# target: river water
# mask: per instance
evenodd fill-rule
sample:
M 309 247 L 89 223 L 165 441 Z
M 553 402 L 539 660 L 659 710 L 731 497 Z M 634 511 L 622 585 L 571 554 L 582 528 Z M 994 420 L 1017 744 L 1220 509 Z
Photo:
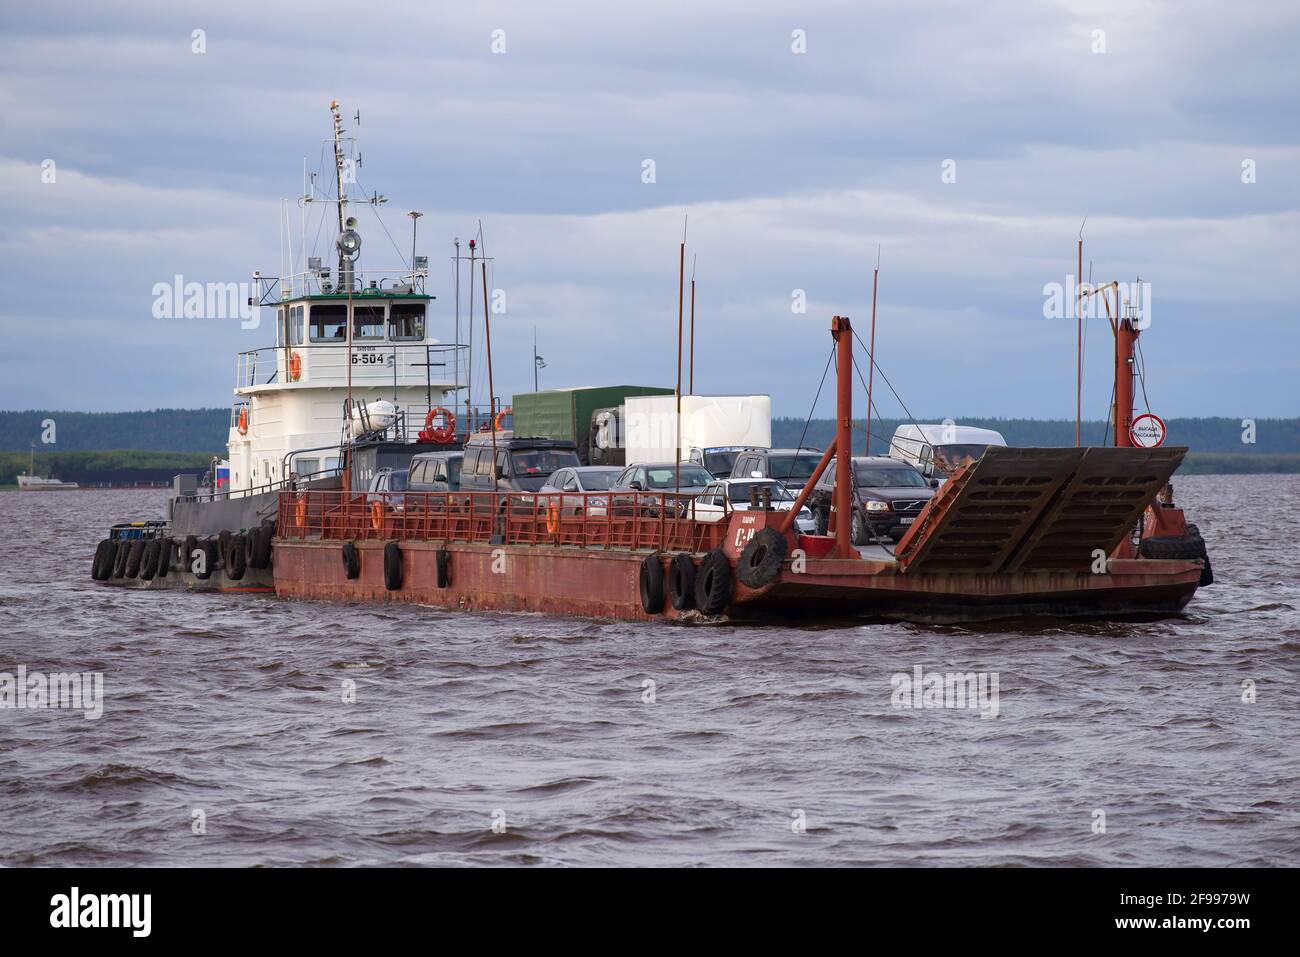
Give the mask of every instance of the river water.
M 1177 481 L 1178 497 L 1205 534 L 1218 578 L 1177 618 L 1145 623 L 1005 622 L 965 628 L 838 622 L 806 626 L 662 626 L 515 615 L 451 613 L 424 607 L 291 602 L 272 597 L 142 593 L 96 585 L 88 578 L 93 548 L 112 521 L 161 516 L 165 495 L 155 490 L 0 495 L 0 516 L 10 544 L 0 591 L 0 673 L 94 672 L 103 674 L 102 717 L 64 709 L 0 709 L 0 865 L 416 865 L 420 864 L 653 865 L 1294 865 L 1300 858 L 1300 548 L 1300 497 L 1290 476 L 1190 476 Z M 981 672 L 998 696 L 975 708 L 900 708 L 894 675 Z

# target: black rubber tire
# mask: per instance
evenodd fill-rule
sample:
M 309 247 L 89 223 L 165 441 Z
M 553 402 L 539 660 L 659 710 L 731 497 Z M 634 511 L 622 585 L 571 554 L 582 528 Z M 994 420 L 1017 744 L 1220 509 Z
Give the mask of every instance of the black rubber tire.
M 194 559 L 193 552 L 199 548 L 199 541 L 197 536 L 191 534 L 186 536 L 183 541 L 182 547 L 181 564 L 182 571 L 187 572 L 191 572 Z
M 450 556 L 448 551 L 444 548 L 439 548 L 436 554 L 436 583 L 438 588 L 448 588 L 451 582 L 450 569 Z
M 235 533 L 230 536 L 227 543 L 227 548 L 224 558 L 225 570 L 227 578 L 233 581 L 243 580 L 246 570 L 246 541 L 243 534 Z
M 737 562 L 737 577 L 747 586 L 754 589 L 762 588 L 776 579 L 780 574 L 788 547 L 787 538 L 774 528 L 766 527 L 757 532 L 744 548 Z
M 395 591 L 401 589 L 403 577 L 403 561 L 400 546 L 395 542 L 388 542 L 384 548 L 384 578 L 386 588 L 390 591 Z
M 252 567 L 260 569 L 270 568 L 272 563 L 272 548 L 275 531 L 275 522 L 263 522 L 258 530 L 257 545 L 254 556 L 255 562 Z
M 850 530 L 852 543 L 856 546 L 863 546 L 869 544 L 871 537 L 868 523 L 865 517 L 859 509 L 855 508 L 852 513 L 851 526 Z
M 733 576 L 730 563 L 722 549 L 716 549 L 706 555 L 698 570 L 695 585 L 695 603 L 698 610 L 705 615 L 719 615 L 731 604 L 733 584 Z
M 244 551 L 244 560 L 246 568 L 255 568 L 257 542 L 261 532 L 260 527 L 253 527 L 248 529 L 243 533 Z
M 647 555 L 641 565 L 639 573 L 639 591 L 643 610 L 648 614 L 659 614 L 664 608 L 664 574 L 660 554 Z
M 130 550 L 130 542 L 120 539 L 116 541 L 116 550 L 114 563 L 112 571 L 112 577 L 116 578 L 120 578 L 124 577 Z
M 149 581 L 153 580 L 157 573 L 159 561 L 160 543 L 156 538 L 146 543 L 143 551 L 139 576 L 142 580 Z
M 218 568 L 218 548 L 217 541 L 211 537 L 207 537 L 195 546 L 203 551 L 202 572 L 194 572 L 196 578 L 203 580 L 209 580 Z M 193 568 L 193 560 L 188 564 Z
M 103 539 L 97 546 L 92 563 L 92 580 L 99 581 L 106 580 L 111 573 L 113 560 L 115 559 L 115 550 L 111 539 Z
M 222 530 L 217 537 L 217 543 L 218 553 L 223 566 L 227 567 L 226 562 L 231 534 L 229 530 Z
M 139 575 L 145 544 L 142 539 L 136 539 L 132 541 L 129 549 L 125 572 L 126 577 L 134 579 Z
M 1192 523 L 1187 523 L 1188 535 L 1196 540 L 1199 544 L 1204 565 L 1198 587 L 1204 587 L 1213 584 L 1214 580 L 1213 572 L 1207 549 L 1198 527 Z
M 341 550 L 342 558 L 346 576 L 349 580 L 356 579 L 360 573 L 360 563 L 359 554 L 354 542 L 350 541 L 344 542 Z
M 673 608 L 680 611 L 692 608 L 694 604 L 694 592 L 696 569 L 692 555 L 683 551 L 675 556 L 669 566 L 668 581 L 668 597 Z
M 1199 583 L 1201 587 L 1212 584 L 1214 580 L 1212 569 L 1204 541 L 1196 525 L 1187 523 L 1187 535 L 1177 537 L 1165 536 L 1143 539 L 1140 544 L 1139 553 L 1142 557 L 1150 559 L 1179 560 L 1199 560 L 1204 563 Z
M 167 577 L 173 557 L 175 541 L 170 537 L 165 537 L 159 540 L 159 553 L 157 569 L 157 577 L 162 578 Z

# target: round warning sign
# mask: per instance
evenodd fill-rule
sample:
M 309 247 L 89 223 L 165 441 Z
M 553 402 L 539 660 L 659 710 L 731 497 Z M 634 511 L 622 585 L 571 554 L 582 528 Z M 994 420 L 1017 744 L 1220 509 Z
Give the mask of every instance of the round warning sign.
M 1130 428 L 1130 437 L 1135 447 L 1154 448 L 1158 447 L 1163 443 L 1166 433 L 1166 426 L 1162 419 L 1151 413 L 1146 413 L 1136 417 L 1133 421 Z

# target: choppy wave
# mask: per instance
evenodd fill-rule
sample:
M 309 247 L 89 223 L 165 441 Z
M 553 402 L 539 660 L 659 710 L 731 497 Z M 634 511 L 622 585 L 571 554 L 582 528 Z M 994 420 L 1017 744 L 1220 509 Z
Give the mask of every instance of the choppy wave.
M 95 543 L 110 522 L 161 515 L 163 493 L 0 494 L 0 518 L 14 543 L 0 586 L 0 671 L 101 671 L 106 695 L 103 718 L 89 721 L 76 711 L 0 710 L 0 865 L 575 865 L 659 864 L 946 865 L 1279 865 L 1300 860 L 1300 710 L 1295 707 L 1300 661 L 1300 554 L 1275 544 L 1300 539 L 1300 495 L 1280 477 L 1182 478 L 1177 490 L 1210 544 L 1217 580 L 1177 619 L 1137 623 L 1026 620 L 944 627 L 836 621 L 808 625 L 681 627 L 277 600 L 273 597 L 138 593 L 99 587 L 87 575 Z M 977 709 L 895 708 L 891 680 L 918 667 L 937 672 L 997 672 L 998 716 L 983 718 Z

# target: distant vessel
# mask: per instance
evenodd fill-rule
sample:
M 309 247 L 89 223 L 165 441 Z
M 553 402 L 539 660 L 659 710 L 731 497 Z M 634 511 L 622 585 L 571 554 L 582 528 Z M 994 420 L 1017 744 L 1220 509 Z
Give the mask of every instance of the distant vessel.
M 74 482 L 66 482 L 56 478 L 35 475 L 34 462 L 34 446 L 33 444 L 28 473 L 19 473 L 17 477 L 17 483 L 21 491 L 44 491 L 77 490 L 80 486 Z
M 63 481 L 56 478 L 46 477 L 20 473 L 17 477 L 17 481 L 20 491 L 43 491 L 76 490 L 81 487 L 76 483 Z

